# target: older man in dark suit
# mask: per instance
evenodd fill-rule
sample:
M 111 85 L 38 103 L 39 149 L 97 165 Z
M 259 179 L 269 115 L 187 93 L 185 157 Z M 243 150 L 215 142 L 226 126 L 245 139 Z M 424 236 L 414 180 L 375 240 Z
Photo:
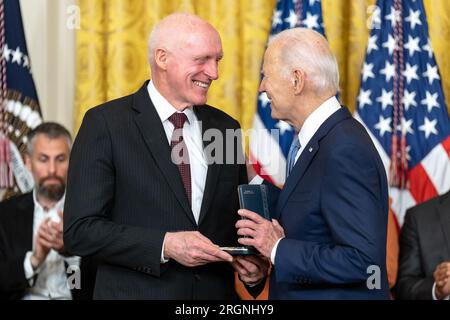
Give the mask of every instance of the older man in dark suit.
M 212 26 L 198 17 L 187 14 L 174 14 L 165 18 L 154 28 L 149 41 L 149 52 L 152 80 L 146 83 L 134 94 L 112 101 L 88 111 L 75 141 L 69 167 L 68 186 L 65 210 L 64 239 L 69 250 L 79 255 L 94 255 L 100 261 L 93 298 L 102 299 L 232 299 L 236 297 L 231 256 L 218 247 L 237 245 L 237 240 L 234 225 L 238 217 L 237 185 L 247 181 L 241 142 L 234 138 L 231 144 L 211 142 L 211 137 L 226 135 L 226 131 L 239 129 L 239 123 L 223 112 L 205 104 L 209 87 L 218 77 L 218 64 L 223 55 L 220 36 Z M 242 165 L 236 164 L 239 157 Z
M 325 38 L 315 31 L 303 28 L 294 28 L 280 33 L 271 40 L 264 56 L 264 77 L 260 86 L 260 92 L 266 92 L 271 102 L 273 118 L 287 121 L 298 131 L 288 156 L 287 180 L 279 195 L 276 207 L 271 213 L 276 220 L 271 222 L 250 211 L 239 210 L 244 219 L 237 222 L 238 234 L 246 237 L 238 239 L 242 244 L 255 246 L 266 258 L 271 260 L 273 267 L 270 277 L 269 299 L 387 299 L 389 295 L 386 268 L 386 241 L 388 210 L 387 180 L 382 162 L 367 132 L 335 98 L 338 89 L 339 77 L 337 63 Z M 243 281 L 254 285 L 264 269 L 252 268 L 249 263 L 256 262 L 242 260 L 242 267 L 237 269 Z

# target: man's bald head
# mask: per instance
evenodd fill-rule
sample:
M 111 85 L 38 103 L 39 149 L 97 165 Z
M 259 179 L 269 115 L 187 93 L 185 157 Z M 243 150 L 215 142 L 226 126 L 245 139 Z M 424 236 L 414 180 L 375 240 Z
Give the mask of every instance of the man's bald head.
M 190 38 L 194 37 L 199 33 L 209 33 L 220 38 L 218 33 L 213 26 L 206 21 L 195 15 L 187 13 L 174 13 L 166 17 L 156 24 L 150 35 L 148 45 L 150 66 L 154 72 L 155 54 L 156 48 L 162 48 L 171 51 L 183 50 L 184 46 L 189 43 Z
M 277 59 L 282 70 L 286 77 L 291 76 L 293 71 L 297 68 L 302 69 L 306 74 L 312 88 L 318 95 L 331 96 L 337 93 L 339 86 L 339 73 L 336 59 L 332 52 L 326 39 L 319 33 L 310 29 L 304 28 L 294 28 L 283 31 L 272 38 L 268 48 Z
M 152 75 L 152 82 L 160 94 L 173 106 L 179 111 L 194 105 L 202 105 L 206 103 L 208 90 L 214 80 L 218 79 L 218 65 L 223 55 L 221 40 L 217 31 L 207 22 L 196 16 L 185 13 L 176 13 L 165 18 L 156 25 L 149 39 L 149 58 Z

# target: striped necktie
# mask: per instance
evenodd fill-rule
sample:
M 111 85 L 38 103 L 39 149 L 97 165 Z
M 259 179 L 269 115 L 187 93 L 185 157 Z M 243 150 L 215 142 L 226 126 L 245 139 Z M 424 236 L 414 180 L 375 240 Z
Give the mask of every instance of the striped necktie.
M 177 147 L 178 154 L 172 154 L 172 157 L 179 157 L 176 162 L 179 170 L 189 203 L 190 205 L 192 201 L 192 188 L 191 183 L 190 164 L 188 151 L 183 136 L 183 129 L 184 123 L 188 120 L 186 114 L 176 112 L 169 117 L 169 121 L 174 125 L 174 132 L 172 136 L 170 145 L 173 153 L 173 148 L 179 144 L 181 145 L 178 149 Z M 180 130 L 177 133 L 176 130 Z

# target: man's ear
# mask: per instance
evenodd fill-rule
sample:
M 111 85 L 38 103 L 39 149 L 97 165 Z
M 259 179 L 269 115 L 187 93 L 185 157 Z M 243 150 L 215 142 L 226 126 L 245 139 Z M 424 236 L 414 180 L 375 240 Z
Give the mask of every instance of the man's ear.
M 304 87 L 305 83 L 305 75 L 304 71 L 300 69 L 297 69 L 293 71 L 293 82 L 294 94 L 297 95 L 301 93 Z
M 167 68 L 167 61 L 168 57 L 167 52 L 165 49 L 161 48 L 157 48 L 155 51 L 155 61 L 158 67 L 162 69 L 162 70 L 166 70 Z

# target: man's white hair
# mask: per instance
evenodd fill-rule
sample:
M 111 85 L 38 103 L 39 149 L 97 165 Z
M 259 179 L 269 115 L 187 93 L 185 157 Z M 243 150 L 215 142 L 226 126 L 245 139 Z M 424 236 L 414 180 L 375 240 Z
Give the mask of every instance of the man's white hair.
M 305 28 L 293 28 L 281 32 L 270 39 L 269 46 L 276 43 L 278 46 L 278 52 L 283 74 L 287 77 L 292 77 L 294 69 L 299 68 L 305 72 L 317 95 L 325 94 L 332 91 L 336 94 L 339 89 L 339 72 L 336 58 L 332 52 L 327 41 L 322 35 L 315 31 Z

